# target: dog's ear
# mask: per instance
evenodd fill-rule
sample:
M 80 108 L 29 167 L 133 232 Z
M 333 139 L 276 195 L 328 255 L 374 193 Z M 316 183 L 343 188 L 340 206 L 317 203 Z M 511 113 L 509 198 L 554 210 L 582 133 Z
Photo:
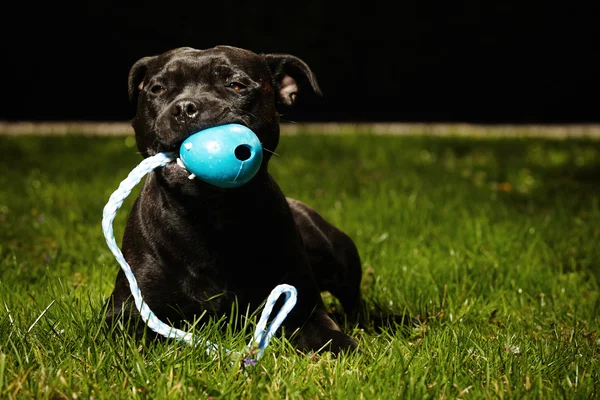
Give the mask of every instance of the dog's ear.
M 143 83 L 148 67 L 149 63 L 157 57 L 145 57 L 138 60 L 131 68 L 129 72 L 128 79 L 128 90 L 130 101 L 134 103 L 136 102 L 140 91 L 143 89 Z
M 275 86 L 278 102 L 286 106 L 290 106 L 294 104 L 298 93 L 302 88 L 308 84 L 316 94 L 322 95 L 315 75 L 305 62 L 295 56 L 284 54 L 261 54 L 266 61 L 272 76 L 274 86 Z

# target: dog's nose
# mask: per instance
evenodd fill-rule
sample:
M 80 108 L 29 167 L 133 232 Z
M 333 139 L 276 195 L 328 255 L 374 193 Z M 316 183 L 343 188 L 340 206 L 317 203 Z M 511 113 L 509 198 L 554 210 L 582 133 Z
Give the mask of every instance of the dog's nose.
M 174 117 L 179 118 L 192 119 L 196 117 L 199 112 L 199 108 L 197 104 L 193 101 L 184 99 L 179 101 L 172 105 L 171 109 L 171 113 Z

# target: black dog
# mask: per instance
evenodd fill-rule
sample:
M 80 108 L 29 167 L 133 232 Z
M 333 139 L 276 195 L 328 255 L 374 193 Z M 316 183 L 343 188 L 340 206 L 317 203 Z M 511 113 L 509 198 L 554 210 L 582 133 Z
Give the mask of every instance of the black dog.
M 180 327 L 204 313 L 218 317 L 230 313 L 236 301 L 240 310 L 254 310 L 261 305 L 275 286 L 284 282 L 298 289 L 298 303 L 283 324 L 296 347 L 305 350 L 327 349 L 335 353 L 357 347 L 357 342 L 341 331 L 325 310 L 320 291 L 328 291 L 337 297 L 348 315 L 357 316 L 361 303 L 361 263 L 356 247 L 351 239 L 303 203 L 285 197 L 267 170 L 270 153 L 277 147 L 280 134 L 278 108 L 292 105 L 300 88 L 304 86 L 320 92 L 315 76 L 309 67 L 297 57 L 280 54 L 259 55 L 247 50 L 225 46 L 205 50 L 178 48 L 157 56 L 142 58 L 134 64 L 129 73 L 129 96 L 138 106 L 133 122 L 138 150 L 145 157 L 164 151 L 177 151 L 183 140 L 201 129 L 231 123 L 243 124 L 255 132 L 265 150 L 260 170 L 249 183 L 234 189 L 217 188 L 197 179 L 189 180 L 188 173 L 174 162 L 149 174 L 129 216 L 122 245 L 124 255 L 135 274 L 145 301 L 160 319 Z M 132 305 L 130 289 L 124 273 L 120 271 L 110 300 L 112 307 L 107 320 L 111 324 L 118 316 L 137 317 L 137 310 Z M 144 324 L 138 324 L 135 333 L 143 334 Z

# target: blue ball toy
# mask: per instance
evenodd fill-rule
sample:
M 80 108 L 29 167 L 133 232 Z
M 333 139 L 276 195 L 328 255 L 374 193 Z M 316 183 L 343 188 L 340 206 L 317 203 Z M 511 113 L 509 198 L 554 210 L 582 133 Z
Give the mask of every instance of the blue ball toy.
M 259 169 L 263 158 L 262 145 L 254 132 L 245 126 L 238 124 L 227 124 L 202 130 L 188 137 L 182 144 L 180 148 L 180 159 L 185 168 L 198 178 L 212 185 L 223 188 L 235 188 L 243 185 L 252 179 Z

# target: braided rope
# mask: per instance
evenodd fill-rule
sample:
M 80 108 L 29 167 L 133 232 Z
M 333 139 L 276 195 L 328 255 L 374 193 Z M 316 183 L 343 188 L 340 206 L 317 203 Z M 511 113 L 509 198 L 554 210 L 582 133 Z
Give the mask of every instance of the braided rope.
M 154 156 L 146 158 L 130 172 L 126 179 L 121 182 L 117 190 L 112 193 L 103 211 L 102 227 L 107 245 L 120 265 L 128 281 L 135 304 L 143 320 L 151 330 L 167 338 L 183 341 L 189 344 L 197 345 L 204 344 L 207 353 L 219 351 L 219 346 L 206 340 L 201 341 L 192 334 L 167 325 L 159 319 L 142 299 L 142 294 L 132 271 L 115 240 L 112 223 L 118 210 L 125 199 L 146 174 L 159 167 L 163 167 L 177 158 L 173 154 L 159 153 Z M 253 365 L 262 355 L 273 335 L 296 304 L 297 294 L 295 287 L 286 284 L 282 284 L 275 287 L 269 295 L 252 339 L 248 345 L 249 349 L 257 349 L 255 360 L 246 358 L 245 365 Z M 277 299 L 285 293 L 285 302 L 281 309 L 267 329 L 266 325 L 268 320 Z M 229 350 L 224 349 L 226 353 L 233 353 Z

